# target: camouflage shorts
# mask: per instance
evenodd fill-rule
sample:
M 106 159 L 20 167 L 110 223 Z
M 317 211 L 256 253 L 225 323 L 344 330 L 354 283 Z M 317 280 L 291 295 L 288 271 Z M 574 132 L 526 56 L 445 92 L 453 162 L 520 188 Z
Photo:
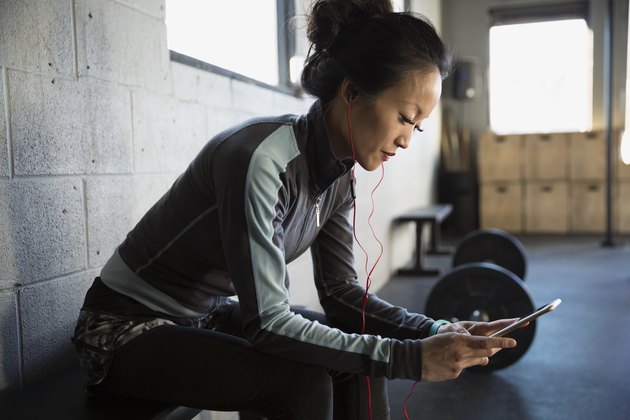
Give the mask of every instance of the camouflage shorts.
M 223 312 L 231 307 L 236 303 L 227 299 L 222 308 L 198 317 L 184 318 L 150 318 L 126 317 L 113 314 L 93 312 L 86 310 L 81 310 L 72 340 L 79 354 L 81 365 L 88 375 L 89 379 L 88 385 L 95 385 L 101 382 L 105 377 L 115 354 L 131 341 L 154 328 L 166 325 L 177 325 L 197 328 L 216 329 L 215 319 L 218 312 Z

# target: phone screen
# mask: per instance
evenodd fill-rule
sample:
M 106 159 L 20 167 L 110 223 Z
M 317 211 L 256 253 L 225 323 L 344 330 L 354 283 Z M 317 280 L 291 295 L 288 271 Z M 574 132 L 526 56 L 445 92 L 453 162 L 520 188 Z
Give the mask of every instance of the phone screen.
M 521 318 L 508 326 L 502 329 L 491 334 L 490 337 L 500 337 L 510 332 L 528 322 L 532 321 L 541 316 L 553 310 L 561 303 L 561 299 L 556 299 L 550 303 L 543 306 L 538 309 L 530 314 Z

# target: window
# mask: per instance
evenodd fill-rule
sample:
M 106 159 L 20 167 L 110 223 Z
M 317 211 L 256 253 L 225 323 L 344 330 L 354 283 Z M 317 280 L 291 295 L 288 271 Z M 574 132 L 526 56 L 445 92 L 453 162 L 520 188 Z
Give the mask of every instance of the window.
M 500 134 L 576 131 L 588 131 L 592 126 L 592 85 L 593 49 L 592 34 L 584 18 L 560 19 L 532 19 L 537 21 L 527 22 L 523 14 L 518 14 L 517 24 L 502 14 L 502 24 L 490 27 L 490 55 L 489 78 L 490 123 L 493 131 Z
M 625 122 L 624 127 L 625 127 L 621 141 L 620 148 L 620 158 L 625 165 L 630 165 L 630 95 L 626 93 L 625 114 Z M 626 69 L 626 89 L 630 89 L 630 32 L 629 30 L 627 44 L 627 53 L 626 58 L 627 64 Z M 628 18 L 630 19 L 630 10 Z
M 239 78 L 243 76 L 266 85 L 277 86 L 284 92 L 289 85 L 289 91 L 293 91 L 292 85 L 298 84 L 305 57 L 309 47 L 306 38 L 304 16 L 312 0 L 247 0 L 227 1 L 205 0 L 166 0 L 166 19 L 168 48 L 173 52 L 170 57 L 203 68 L 227 72 L 230 76 Z M 394 0 L 395 11 L 409 10 L 409 0 Z
M 263 82 L 270 85 L 278 85 L 279 79 L 278 8 L 275 0 L 210 1 L 206 0 L 166 0 L 166 20 L 168 49 Z

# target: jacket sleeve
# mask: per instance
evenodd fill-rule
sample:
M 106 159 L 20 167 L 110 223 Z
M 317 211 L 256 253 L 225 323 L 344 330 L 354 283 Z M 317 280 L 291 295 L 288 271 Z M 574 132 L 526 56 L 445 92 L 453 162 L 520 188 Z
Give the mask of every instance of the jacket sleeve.
M 290 311 L 287 286 L 287 271 L 284 257 L 283 234 L 279 217 L 282 213 L 283 175 L 287 164 L 300 152 L 286 145 L 286 136 L 291 134 L 280 129 L 270 135 L 250 154 L 228 153 L 228 146 L 216 154 L 213 167 L 223 246 L 228 269 L 238 294 L 243 318 L 244 334 L 258 350 L 282 357 L 339 371 L 392 378 L 421 379 L 421 342 L 417 340 L 399 340 L 368 335 L 349 334 L 304 318 Z
M 353 206 L 352 198 L 347 193 L 348 198 L 343 205 L 328 219 L 311 247 L 315 279 L 321 305 L 329 318 L 356 331 L 361 331 L 362 324 L 363 300 L 366 288 L 358 282 L 354 262 L 353 246 L 354 240 L 352 222 L 349 216 Z M 427 337 L 434 320 L 423 315 L 408 312 L 406 309 L 392 305 L 370 293 L 365 307 L 366 333 L 399 339 L 415 339 Z

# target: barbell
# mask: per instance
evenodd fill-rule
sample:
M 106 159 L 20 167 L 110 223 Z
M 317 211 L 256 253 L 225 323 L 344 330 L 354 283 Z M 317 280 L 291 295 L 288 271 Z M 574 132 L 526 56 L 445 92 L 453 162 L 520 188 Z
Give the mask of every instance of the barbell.
M 519 318 L 530 313 L 534 310 L 533 300 L 525 285 L 526 261 L 525 247 L 512 235 L 499 229 L 486 229 L 472 232 L 461 239 L 455 250 L 453 260 L 453 269 L 442 277 L 431 290 L 427 299 L 425 313 L 433 319 L 443 319 L 455 322 L 464 320 L 489 321 L 506 318 Z M 507 334 L 518 342 L 517 348 L 505 349 L 491 357 L 488 365 L 469 368 L 473 371 L 488 372 L 507 367 L 521 358 L 532 344 L 536 328 L 535 321 L 528 326 Z
M 494 228 L 473 231 L 464 236 L 457 245 L 453 257 L 453 266 L 457 266 L 469 263 L 480 262 L 488 262 L 493 263 L 505 268 L 518 276 L 521 280 L 525 280 L 527 261 L 525 248 L 517 238 L 509 233 L 500 229 Z

